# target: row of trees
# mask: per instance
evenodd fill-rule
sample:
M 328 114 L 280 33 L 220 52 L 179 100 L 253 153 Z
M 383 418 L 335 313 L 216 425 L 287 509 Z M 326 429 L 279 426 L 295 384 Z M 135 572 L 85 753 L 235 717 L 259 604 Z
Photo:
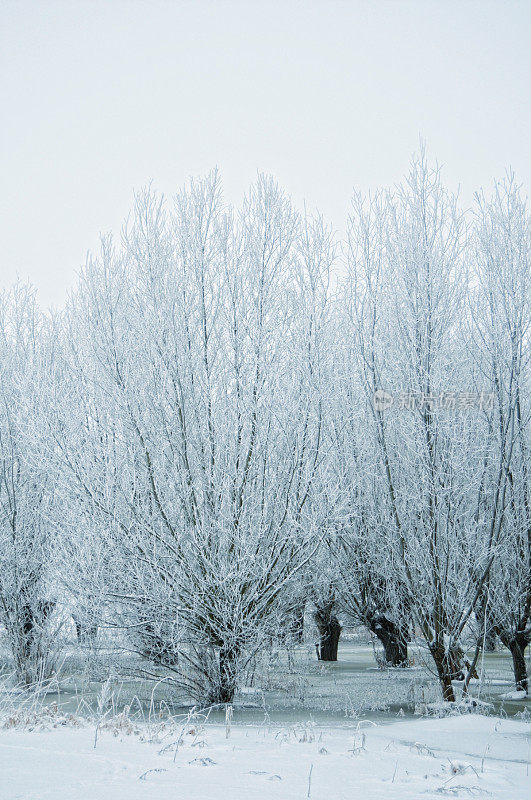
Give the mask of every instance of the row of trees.
M 297 637 L 306 601 L 315 604 L 322 659 L 337 656 L 339 608 L 380 637 L 389 663 L 405 663 L 409 637 L 422 636 L 447 701 L 455 699 L 452 680 L 463 671 L 466 689 L 482 649 L 495 634 L 512 653 L 518 687 L 527 691 L 524 651 L 531 638 L 531 535 L 528 469 L 528 288 L 529 220 L 525 202 L 512 175 L 496 185 L 492 197 L 478 196 L 474 211 L 463 214 L 423 152 L 413 160 L 407 180 L 395 190 L 354 197 L 346 241 L 341 244 L 320 217 L 300 216 L 272 179 L 260 176 L 238 212 L 224 204 L 217 173 L 188 185 L 170 207 L 150 189 L 138 194 L 119 248 L 106 236 L 98 258 L 90 258 L 64 312 L 50 316 L 38 311 L 32 292 L 19 286 L 3 295 L 0 311 L 0 614 L 19 680 L 29 684 L 54 668 L 53 605 L 74 605 L 80 631 L 96 624 L 124 631 L 131 648 L 157 667 L 164 666 L 187 694 L 213 702 L 231 702 L 243 669 L 269 642 Z

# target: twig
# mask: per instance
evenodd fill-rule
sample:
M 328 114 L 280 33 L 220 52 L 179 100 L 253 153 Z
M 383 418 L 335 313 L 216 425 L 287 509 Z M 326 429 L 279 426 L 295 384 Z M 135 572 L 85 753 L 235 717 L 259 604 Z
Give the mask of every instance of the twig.
M 308 787 L 307 798 L 310 798 L 311 792 L 311 780 L 313 768 L 313 764 L 312 762 L 310 769 L 308 779 Z

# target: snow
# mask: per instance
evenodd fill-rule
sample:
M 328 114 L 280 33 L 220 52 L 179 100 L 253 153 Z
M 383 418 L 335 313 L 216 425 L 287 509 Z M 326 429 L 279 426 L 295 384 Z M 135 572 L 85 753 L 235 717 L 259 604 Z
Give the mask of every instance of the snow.
M 524 700 L 527 696 L 527 692 L 523 690 L 516 690 L 514 691 L 508 692 L 501 695 L 501 698 L 505 700 Z
M 294 800 L 300 798 L 345 800 L 387 798 L 424 798 L 492 796 L 501 800 L 522 800 L 530 796 L 529 751 L 531 729 L 525 721 L 475 715 L 413 720 L 381 725 L 362 723 L 348 727 L 318 727 L 311 724 L 281 727 L 233 725 L 228 739 L 223 725 L 209 723 L 184 730 L 158 728 L 157 737 L 145 726 L 128 735 L 128 728 L 99 731 L 94 749 L 95 729 L 89 725 L 79 728 L 62 727 L 40 730 L 14 728 L 0 731 L 0 797 L 4 800 L 139 800 L 164 800 L 170 798 L 209 800 Z M 182 733 L 177 752 L 174 745 Z

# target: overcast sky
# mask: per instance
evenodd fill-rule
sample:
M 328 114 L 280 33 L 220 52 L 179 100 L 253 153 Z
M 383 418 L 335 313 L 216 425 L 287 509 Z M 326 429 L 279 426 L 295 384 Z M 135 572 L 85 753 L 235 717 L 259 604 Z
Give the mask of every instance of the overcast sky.
M 460 184 L 463 203 L 470 204 L 475 188 L 487 187 L 511 165 L 528 191 L 531 176 L 529 142 L 531 127 L 529 98 L 531 2 L 446 0 L 339 2 L 254 0 L 236 1 L 86 0 L 0 0 L 1 133 L 0 286 L 7 286 L 18 276 L 37 285 L 41 302 L 61 305 L 88 250 L 97 247 L 99 231 L 118 231 L 130 207 L 133 190 L 150 181 L 169 196 L 189 178 L 219 165 L 228 199 L 237 203 L 258 171 L 272 172 L 297 203 L 319 208 L 337 227 L 343 226 L 353 186 L 363 190 L 399 181 L 422 134 L 451 188 Z

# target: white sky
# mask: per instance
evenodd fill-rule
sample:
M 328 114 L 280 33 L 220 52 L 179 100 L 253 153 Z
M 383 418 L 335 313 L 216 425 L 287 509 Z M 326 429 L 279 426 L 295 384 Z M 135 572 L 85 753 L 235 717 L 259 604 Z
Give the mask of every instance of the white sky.
M 295 1 L 251 0 L 244 2 L 97 0 L 0 0 L 0 152 L 0 287 L 11 284 L 17 276 L 36 284 L 42 304 L 62 303 L 88 250 L 97 247 L 99 231 L 118 231 L 130 207 L 133 190 L 150 181 L 171 196 L 189 176 L 220 166 L 228 199 L 237 203 L 258 170 L 272 172 L 297 203 L 319 208 L 337 227 L 343 227 L 352 188 L 366 189 L 399 181 L 421 134 L 427 141 L 429 153 L 443 165 L 446 182 L 454 189 L 460 183 L 463 202 L 469 204 L 476 187 L 487 187 L 511 165 L 528 191 L 531 177 L 529 143 L 531 116 L 529 103 L 531 2 L 452 0 Z

